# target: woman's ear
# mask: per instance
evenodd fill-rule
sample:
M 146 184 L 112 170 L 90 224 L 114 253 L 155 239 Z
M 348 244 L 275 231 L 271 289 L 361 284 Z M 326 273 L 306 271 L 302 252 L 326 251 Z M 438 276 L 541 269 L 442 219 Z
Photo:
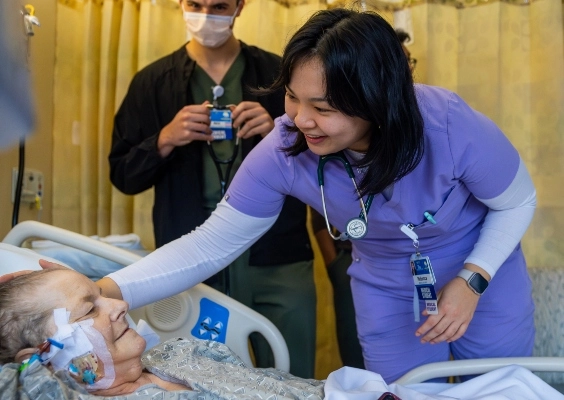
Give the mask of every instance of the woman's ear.
M 34 348 L 26 348 L 19 351 L 18 352 L 14 358 L 15 363 L 21 363 L 26 360 L 31 358 L 33 355 L 37 353 L 37 349 L 36 347 Z

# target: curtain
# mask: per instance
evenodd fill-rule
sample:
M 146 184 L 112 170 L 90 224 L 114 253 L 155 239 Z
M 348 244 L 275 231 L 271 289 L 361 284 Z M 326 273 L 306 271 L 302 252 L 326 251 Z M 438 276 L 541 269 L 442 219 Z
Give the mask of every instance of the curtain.
M 124 196 L 113 188 L 109 180 L 109 165 L 107 159 L 111 143 L 113 117 L 135 72 L 150 62 L 180 47 L 185 40 L 183 24 L 177 3 L 167 0 L 160 2 L 117 0 L 78 2 L 68 1 L 58 2 L 57 19 L 57 36 L 54 107 L 54 143 L 53 224 L 84 234 L 105 236 L 111 234 L 138 233 L 147 248 L 154 248 L 151 217 L 152 191 L 135 196 Z
M 113 117 L 123 98 L 134 73 L 149 63 L 179 48 L 187 40 L 179 4 L 172 0 L 88 0 L 84 1 L 60 0 L 58 4 L 54 107 L 54 119 L 53 224 L 88 235 L 123 234 L 133 232 L 139 234 L 146 248 L 154 248 L 151 213 L 153 194 L 150 190 L 136 196 L 126 196 L 113 188 L 109 180 L 109 165 L 107 159 L 110 149 Z M 280 55 L 289 33 L 304 22 L 300 18 L 323 6 L 316 1 L 290 7 L 269 0 L 249 0 L 234 29 L 237 38 Z
M 439 86 L 455 91 L 474 108 L 489 117 L 502 129 L 519 151 L 531 174 L 537 190 L 537 208 L 533 221 L 522 243 L 530 267 L 564 265 L 564 231 L 558 227 L 564 226 L 564 156 L 564 68 L 563 24 L 564 13 L 562 0 L 514 0 L 498 1 L 476 0 L 365 0 L 355 5 L 366 9 L 378 11 L 393 25 L 407 31 L 412 36 L 407 48 L 418 61 L 414 74 L 416 82 Z M 335 0 L 328 7 L 352 5 L 347 1 Z
M 564 224 L 564 156 L 564 77 L 563 10 L 561 0 L 539 0 L 526 5 L 518 5 L 508 2 L 499 2 L 462 8 L 439 4 L 424 3 L 410 8 L 414 36 L 410 51 L 418 60 L 415 76 L 417 81 L 448 88 L 458 93 L 474 108 L 494 120 L 518 149 L 531 174 L 537 190 L 537 209 L 532 223 L 523 240 L 524 253 L 531 267 L 564 266 Z

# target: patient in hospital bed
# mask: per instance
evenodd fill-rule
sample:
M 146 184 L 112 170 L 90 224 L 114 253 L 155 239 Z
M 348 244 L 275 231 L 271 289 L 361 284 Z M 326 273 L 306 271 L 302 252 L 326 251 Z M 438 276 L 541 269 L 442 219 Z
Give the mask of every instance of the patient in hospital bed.
M 242 399 L 367 400 L 388 399 L 383 394 L 391 391 L 402 400 L 457 399 L 552 399 L 564 399 L 563 395 L 522 367 L 510 366 L 488 373 L 458 385 L 426 383 L 407 386 L 388 384 L 376 373 L 345 367 L 330 374 L 327 380 L 302 379 L 279 370 L 250 368 L 223 343 L 194 339 L 172 339 L 145 351 L 145 340 L 129 326 L 125 316 L 128 310 L 127 302 L 101 297 L 98 286 L 82 274 L 66 268 L 50 268 L 16 277 L 0 284 L 0 399 L 48 399 L 89 400 L 118 396 L 119 400 L 170 399 Z
M 50 269 L 17 277 L 0 285 L 0 365 L 4 364 L 0 373 L 0 397 L 38 399 L 43 394 L 50 393 L 50 398 L 65 399 L 86 399 L 97 396 L 125 396 L 138 399 L 160 398 L 173 399 L 271 398 L 284 399 L 322 399 L 324 381 L 301 379 L 279 370 L 249 368 L 226 346 L 218 342 L 189 339 L 170 340 L 145 352 L 145 340 L 129 326 L 125 317 L 129 306 L 123 301 L 102 297 L 98 287 L 85 276 L 69 269 Z M 18 388 L 18 371 L 20 376 Z

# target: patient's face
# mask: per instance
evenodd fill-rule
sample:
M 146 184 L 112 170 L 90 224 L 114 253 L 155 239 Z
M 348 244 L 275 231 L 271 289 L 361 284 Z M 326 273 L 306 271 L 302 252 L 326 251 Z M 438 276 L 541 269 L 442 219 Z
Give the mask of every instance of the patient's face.
M 125 316 L 128 310 L 128 304 L 124 301 L 107 298 L 101 296 L 99 287 L 93 282 L 83 275 L 71 270 L 58 270 L 45 275 L 47 289 L 41 301 L 51 302 L 53 308 L 66 308 L 70 313 L 70 323 L 92 318 L 94 322 L 93 327 L 101 333 L 113 360 L 116 378 L 115 385 L 136 379 L 142 370 L 140 356 L 145 348 L 145 340 L 130 328 Z M 93 352 L 96 353 L 96 346 Z

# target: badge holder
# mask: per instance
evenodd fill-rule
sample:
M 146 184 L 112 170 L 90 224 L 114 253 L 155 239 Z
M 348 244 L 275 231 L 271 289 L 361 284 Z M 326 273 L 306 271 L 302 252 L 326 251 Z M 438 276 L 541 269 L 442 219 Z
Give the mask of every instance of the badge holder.
M 214 140 L 229 140 L 233 139 L 233 133 L 231 105 L 219 105 L 218 98 L 224 94 L 224 87 L 217 85 L 212 88 L 213 98 L 213 103 L 207 107 L 210 107 L 210 126 Z
M 415 321 L 420 322 L 419 300 L 424 301 L 426 310 L 430 315 L 434 315 L 438 314 L 438 299 L 434 285 L 436 280 L 432 266 L 429 257 L 422 255 L 419 251 L 419 243 L 417 234 L 413 230 L 413 224 L 402 224 L 399 229 L 411 239 L 416 250 L 410 257 L 410 264 L 414 285 L 414 292 L 413 305 Z

